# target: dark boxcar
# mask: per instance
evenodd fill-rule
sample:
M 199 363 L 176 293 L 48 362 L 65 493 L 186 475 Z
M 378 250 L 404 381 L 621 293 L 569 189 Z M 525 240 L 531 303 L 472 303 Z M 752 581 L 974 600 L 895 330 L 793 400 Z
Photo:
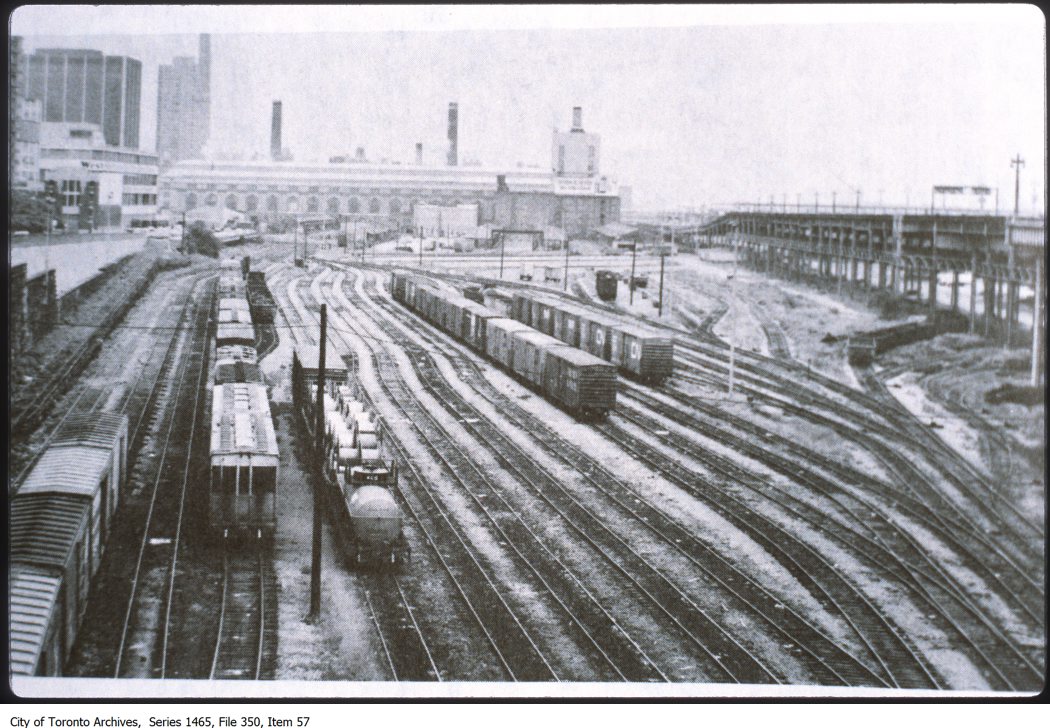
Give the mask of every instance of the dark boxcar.
M 617 295 L 618 277 L 614 272 L 606 270 L 600 270 L 596 272 L 596 291 L 599 299 L 609 302 L 616 300 Z
M 543 379 L 543 391 L 570 412 L 584 416 L 602 417 L 615 408 L 617 381 L 615 369 L 612 365 L 575 348 L 564 345 L 548 347 L 545 355 Z
M 511 309 L 511 315 L 514 319 L 526 324 L 531 325 L 532 299 L 525 294 L 519 292 L 514 294 L 512 298 Z
M 489 318 L 486 324 L 486 353 L 494 360 L 506 368 L 513 370 L 513 346 L 512 337 L 515 332 L 532 330 L 527 325 L 509 318 Z
M 661 332 L 639 326 L 623 325 L 620 329 L 623 335 L 622 361 L 618 365 L 644 381 L 660 382 L 673 374 L 673 337 Z

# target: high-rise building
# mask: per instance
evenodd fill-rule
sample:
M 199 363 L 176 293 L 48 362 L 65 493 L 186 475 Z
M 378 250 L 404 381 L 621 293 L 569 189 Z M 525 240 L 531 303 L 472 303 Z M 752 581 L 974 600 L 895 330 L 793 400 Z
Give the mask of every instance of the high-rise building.
M 9 116 L 9 182 L 11 187 L 27 187 L 38 189 L 41 185 L 39 177 L 40 129 L 41 106 L 39 100 L 26 98 L 26 58 L 22 51 L 22 39 L 14 36 L 11 40 L 9 62 L 10 83 Z
M 28 60 L 27 97 L 41 101 L 43 123 L 71 123 L 92 124 L 100 127 L 105 145 L 137 149 L 139 142 L 140 101 L 141 91 L 141 61 L 123 56 L 106 56 L 94 49 L 39 49 Z
M 210 133 L 210 35 L 202 34 L 199 40 L 199 55 L 196 61 L 188 57 L 176 57 L 171 65 L 163 65 L 159 68 L 158 81 L 157 150 L 161 166 L 167 166 L 181 160 L 202 158 Z

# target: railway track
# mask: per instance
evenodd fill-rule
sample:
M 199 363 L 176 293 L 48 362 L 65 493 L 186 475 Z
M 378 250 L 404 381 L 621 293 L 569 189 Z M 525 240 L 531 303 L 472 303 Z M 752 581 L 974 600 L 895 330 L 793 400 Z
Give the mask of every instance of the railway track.
M 275 644 L 276 585 L 271 566 L 260 543 L 232 544 L 227 541 L 223 546 L 223 582 L 217 634 L 208 679 L 228 680 L 233 679 L 261 680 L 269 676 L 265 670 L 273 656 L 268 661 L 267 646 Z
M 490 571 L 484 566 L 482 557 L 424 477 L 418 474 L 412 461 L 395 439 L 393 444 L 399 460 L 407 465 L 401 475 L 411 477 L 415 488 L 402 490 L 403 501 L 411 518 L 438 556 L 446 572 L 507 678 L 511 680 L 548 681 L 558 678 L 516 611 L 510 606 Z M 412 419 L 407 410 L 413 397 L 401 380 L 396 364 L 385 354 L 371 351 L 371 360 L 386 395 L 406 420 Z M 442 451 L 430 439 L 438 436 L 436 432 L 417 428 L 424 440 L 454 478 L 458 473 L 448 458 L 455 458 L 457 454 Z M 338 332 L 343 326 L 351 328 L 353 324 L 335 314 L 332 331 Z M 336 341 L 330 342 L 347 348 L 340 334 L 336 333 Z M 444 552 L 451 548 L 455 556 L 455 566 Z M 302 279 L 292 279 L 289 291 L 291 299 L 294 286 Z M 314 292 L 318 301 L 323 300 L 318 290 Z M 421 499 L 413 504 L 415 494 Z
M 1028 689 L 1034 676 L 1035 662 L 1002 628 L 990 622 L 974 601 L 938 562 L 929 557 L 916 540 L 891 519 L 881 518 L 865 499 L 851 503 L 840 497 L 831 501 L 843 508 L 856 525 L 846 525 L 834 516 L 831 505 L 821 509 L 781 491 L 775 497 L 798 521 L 810 524 L 822 534 L 839 542 L 843 548 L 858 554 L 868 562 L 869 568 L 881 570 L 895 582 L 908 587 L 940 621 L 970 649 L 976 661 L 984 664 L 991 682 L 1001 689 Z M 681 454 L 701 458 L 706 467 L 714 466 L 727 476 L 741 483 L 747 482 L 742 471 L 734 472 L 737 467 L 719 460 L 681 437 L 669 432 L 659 438 Z M 635 413 L 620 411 L 624 417 L 646 431 L 661 431 L 662 423 Z M 753 477 L 749 487 L 770 497 L 770 489 L 763 479 Z M 814 484 L 816 479 L 811 475 L 807 482 Z M 795 477 L 804 485 L 808 479 Z M 744 451 L 752 455 L 753 448 Z
M 519 407 L 488 384 L 471 361 L 443 347 L 443 353 L 454 362 L 457 373 L 495 406 L 501 415 L 539 440 L 550 453 L 572 467 L 600 492 L 617 504 L 621 510 L 658 534 L 664 542 L 687 556 L 693 567 L 712 576 L 721 587 L 737 598 L 739 608 L 754 611 L 801 653 L 806 654 L 820 679 L 827 684 L 890 684 L 862 665 L 827 636 L 814 628 L 760 586 L 658 510 L 648 505 L 642 495 L 626 486 L 601 466 Z M 423 361 L 428 354 L 414 345 L 408 345 L 414 361 Z M 481 420 L 482 414 L 475 410 L 457 413 L 465 420 Z M 435 395 L 447 403 L 450 397 L 444 391 Z M 823 659 L 813 652 L 824 652 Z M 393 313 L 393 307 L 383 306 Z
M 168 677 L 168 645 L 184 513 L 198 414 L 204 409 L 199 406 L 207 370 L 206 363 L 208 343 L 207 324 L 214 294 L 213 284 L 203 302 L 196 302 L 190 317 L 192 324 L 171 355 L 179 361 L 176 379 L 163 382 L 157 396 L 169 404 L 165 409 L 165 423 L 159 423 L 164 434 L 147 505 L 138 553 L 130 577 L 130 591 L 114 659 L 113 677 Z M 187 410 L 192 413 L 188 429 L 185 416 Z M 176 476 L 179 465 L 183 466 L 181 477 Z
M 30 397 L 28 402 L 17 400 L 12 403 L 11 431 L 13 438 L 25 438 L 44 420 L 54 404 L 68 389 L 69 383 L 93 361 L 101 350 L 103 342 L 149 285 L 157 271 L 154 264 L 148 270 L 143 280 L 119 297 L 112 306 L 108 306 L 105 316 L 83 342 L 77 346 L 71 354 L 59 362 L 52 363 L 47 380 Z

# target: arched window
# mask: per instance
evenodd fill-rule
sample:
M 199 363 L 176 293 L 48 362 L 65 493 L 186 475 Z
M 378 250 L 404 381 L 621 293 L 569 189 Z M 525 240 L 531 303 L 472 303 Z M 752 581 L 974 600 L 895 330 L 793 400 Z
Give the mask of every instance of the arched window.
M 257 195 L 251 194 L 247 196 L 245 206 L 247 212 L 255 212 L 257 208 L 258 202 Z
M 401 212 L 401 200 L 398 198 L 391 198 L 389 205 L 389 211 L 391 215 L 399 215 Z
M 347 206 L 348 212 L 352 214 L 360 212 L 360 203 L 359 199 L 355 197 L 349 198 Z
M 297 197 L 292 196 L 287 199 L 287 211 L 290 213 L 297 213 L 299 209 L 299 202 Z
M 236 195 L 232 194 L 227 195 L 225 201 L 225 205 L 228 209 L 235 210 L 237 209 L 237 199 Z
M 314 213 L 318 212 L 319 208 L 319 202 L 317 196 L 310 196 L 307 201 L 307 212 Z
M 217 206 L 218 196 L 214 193 L 209 193 L 206 198 L 206 204 L 209 206 Z
M 381 204 L 379 198 L 372 198 L 369 204 L 369 212 L 372 214 L 377 214 L 381 212 Z
M 185 202 L 185 206 L 187 210 L 191 210 L 197 207 L 198 201 L 196 194 L 192 192 L 186 194 Z
M 267 199 L 267 211 L 273 213 L 278 213 L 278 198 L 274 195 L 270 195 Z
M 339 213 L 339 200 L 335 197 L 330 197 L 327 203 L 327 213 L 335 215 Z

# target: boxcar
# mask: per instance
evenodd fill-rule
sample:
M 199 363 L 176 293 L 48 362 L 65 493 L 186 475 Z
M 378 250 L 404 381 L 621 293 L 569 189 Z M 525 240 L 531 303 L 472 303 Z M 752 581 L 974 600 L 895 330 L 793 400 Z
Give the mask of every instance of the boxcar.
M 600 300 L 608 302 L 615 301 L 617 296 L 618 278 L 615 272 L 607 270 L 600 270 L 596 272 L 596 292 Z
M 486 348 L 485 353 L 492 359 L 506 368 L 513 370 L 513 335 L 518 332 L 531 331 L 530 327 L 520 322 L 507 318 L 490 318 L 486 325 Z
M 624 325 L 620 328 L 623 338 L 620 360 L 613 359 L 613 363 L 643 380 L 657 382 L 664 380 L 673 373 L 673 337 L 641 326 Z
M 617 383 L 615 367 L 608 363 L 575 348 L 563 344 L 550 347 L 545 354 L 543 381 L 543 392 L 561 404 L 569 412 L 585 416 L 602 417 L 615 408 Z
M 472 304 L 463 308 L 462 315 L 461 336 L 471 347 L 480 352 L 486 352 L 487 323 L 490 319 L 499 317 L 499 314 L 482 305 Z
M 272 536 L 276 521 L 275 498 L 277 484 L 279 457 L 275 433 L 265 386 L 259 384 L 238 383 L 214 386 L 212 408 L 209 521 L 212 535 L 243 535 L 267 538 Z
M 217 326 L 216 339 L 216 346 L 238 345 L 251 346 L 255 346 L 255 338 L 254 329 L 252 325 L 248 323 L 232 322 L 219 322 Z
M 127 439 L 127 418 L 123 415 L 105 413 L 70 416 L 58 432 L 50 445 L 11 499 L 10 540 L 10 588 L 11 668 L 14 674 L 59 675 L 74 643 L 86 604 L 91 578 L 98 569 L 126 475 Z
M 213 384 L 222 384 L 246 382 L 261 382 L 261 375 L 258 364 L 256 350 L 252 347 L 237 344 L 217 347 L 213 372 Z
M 512 368 L 514 372 L 538 388 L 542 387 L 546 352 L 550 347 L 565 346 L 552 337 L 533 330 L 513 332 L 511 339 L 513 348 L 512 361 Z

